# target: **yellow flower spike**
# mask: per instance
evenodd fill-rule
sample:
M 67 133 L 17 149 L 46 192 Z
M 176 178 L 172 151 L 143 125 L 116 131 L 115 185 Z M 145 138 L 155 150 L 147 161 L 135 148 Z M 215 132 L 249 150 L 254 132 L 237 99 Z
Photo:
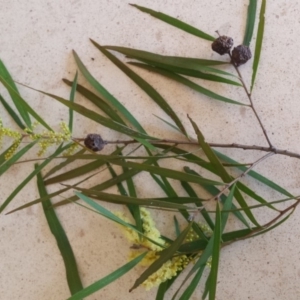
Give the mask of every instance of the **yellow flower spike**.
M 21 142 L 21 139 L 17 139 L 19 140 L 15 140 L 12 146 L 8 152 L 7 152 L 5 156 L 5 160 L 7 160 L 13 156 L 17 150 Z

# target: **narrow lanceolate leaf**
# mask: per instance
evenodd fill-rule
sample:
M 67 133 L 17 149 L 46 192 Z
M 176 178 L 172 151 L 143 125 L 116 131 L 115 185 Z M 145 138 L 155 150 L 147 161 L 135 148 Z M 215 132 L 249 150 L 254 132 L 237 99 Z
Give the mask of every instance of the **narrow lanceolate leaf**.
M 215 73 L 219 73 L 226 76 L 233 76 L 232 74 L 216 69 L 194 65 L 187 66 L 183 67 L 174 67 L 170 66 L 160 63 L 154 63 L 150 61 L 143 59 L 138 59 L 142 62 L 148 65 L 164 70 L 174 73 L 188 76 L 205 80 L 229 84 L 237 86 L 242 86 L 241 84 L 237 82 L 218 75 L 212 74 L 209 72 Z M 134 65 L 136 63 L 130 61 L 127 63 Z M 196 69 L 201 69 L 201 71 L 200 71 Z
M 62 162 L 56 165 L 47 172 L 43 177 L 44 179 L 54 174 L 63 168 L 70 164 L 77 159 L 72 156 L 70 156 L 66 158 L 65 161 Z M 73 155 L 82 155 L 87 150 L 85 149 L 81 149 Z
M 179 132 L 181 132 L 178 127 L 163 119 L 155 115 L 154 116 L 169 126 Z
M 217 282 L 218 270 L 220 253 L 221 247 L 222 225 L 226 225 L 222 223 L 221 218 L 221 214 L 220 210 L 219 203 L 217 203 L 216 215 L 215 222 L 214 239 L 212 255 L 211 270 L 209 277 L 209 290 L 208 288 L 209 296 L 209 300 L 215 300 L 216 293 L 217 287 Z
M 4 173 L 16 162 L 29 150 L 37 143 L 37 140 L 32 142 L 20 150 L 16 153 L 10 158 L 3 163 L 0 167 L 0 176 Z
M 214 37 L 194 27 L 175 18 L 167 15 L 163 13 L 158 12 L 145 7 L 140 6 L 133 4 L 129 4 L 135 7 L 141 11 L 149 14 L 154 17 L 171 25 L 191 34 L 206 40 L 210 41 L 214 41 L 215 39 Z
M 86 209 L 88 209 L 95 213 L 97 213 L 103 216 L 108 219 L 126 227 L 129 228 L 134 231 L 141 235 L 145 238 L 150 241 L 154 244 L 162 248 L 165 248 L 165 245 L 159 243 L 148 237 L 142 232 L 138 231 L 138 229 L 133 225 L 126 222 L 96 202 L 90 198 L 78 192 L 74 193 L 82 200 L 92 207 L 92 209 L 89 209 L 88 207 L 78 204 Z M 168 240 L 168 242 L 172 242 L 172 240 Z
M 190 120 L 197 136 L 198 142 L 199 144 L 202 148 L 205 154 L 211 163 L 214 169 L 224 182 L 229 183 L 232 181 L 232 177 L 227 171 L 219 160 L 215 153 L 210 146 L 206 143 L 203 135 L 194 121 L 189 117 Z M 250 220 L 257 226 L 260 226 L 258 222 L 256 220 L 251 210 L 249 209 L 247 204 L 244 198 L 238 189 L 235 189 L 235 193 L 234 195 L 236 199 L 241 207 L 245 208 L 245 213 Z
M 130 292 L 136 288 L 142 283 L 152 274 L 161 268 L 164 263 L 171 259 L 185 239 L 193 223 L 192 221 L 181 233 L 171 245 L 167 248 L 160 252 L 160 255 L 158 259 L 151 264 L 149 268 L 147 268 L 135 282 L 131 289 L 130 288 Z
M 75 101 L 75 95 L 77 87 L 78 72 L 76 70 L 76 73 L 73 81 L 71 90 L 70 95 L 70 101 L 73 102 Z M 73 129 L 73 111 L 70 107 L 69 112 L 69 129 L 71 133 Z
M 0 60 L 0 80 L 7 89 L 17 109 L 26 124 L 27 124 L 28 128 L 31 123 L 30 118 L 26 109 L 19 100 L 17 96 L 21 96 L 18 90 L 12 77 L 5 66 L 1 59 Z M 6 87 L 9 85 L 10 89 Z
M 76 103 L 73 103 L 67 100 L 52 94 L 47 93 L 40 91 L 42 93 L 49 96 L 75 111 L 88 118 L 104 126 L 133 137 L 142 143 L 150 147 L 150 149 L 154 147 L 149 143 L 143 140 L 146 139 L 156 139 L 144 133 L 138 132 L 134 130 L 119 123 L 115 122 L 108 118 L 106 118 L 97 113 L 92 110 L 88 109 L 83 106 Z
M 205 265 L 201 266 L 194 277 L 191 282 L 183 293 L 179 299 L 180 300 L 184 300 L 191 299 L 191 297 L 197 287 L 200 280 L 202 276 L 203 272 L 205 268 Z
M 141 218 L 140 207 L 139 205 L 135 205 L 129 204 L 127 206 L 135 221 L 136 226 L 137 228 L 140 232 L 144 232 L 142 219 Z M 131 177 L 126 180 L 126 182 L 129 196 L 133 198 L 137 198 L 137 194 L 134 182 L 132 177 Z M 121 194 L 122 195 L 126 195 L 126 191 L 124 187 L 121 190 L 121 185 L 122 183 L 120 181 L 120 189 L 118 185 L 118 187 Z M 125 172 L 129 171 L 129 169 L 124 167 L 122 169 L 124 173 Z M 116 173 L 111 171 L 112 177 L 117 177 Z M 117 147 L 117 150 L 121 150 L 124 148 L 121 148 Z M 122 153 L 121 151 L 121 155 L 123 155 Z
M 106 164 L 107 163 L 103 160 L 96 160 L 89 163 L 73 169 L 71 170 L 58 175 L 50 178 L 44 181 L 46 185 L 53 184 L 59 182 L 61 182 L 75 178 L 79 176 L 85 175 L 86 173 L 91 172 L 102 166 Z M 122 147 L 121 149 L 115 150 L 112 154 L 112 155 L 116 155 L 121 152 Z
M 0 76 L 0 80 L 7 89 L 14 95 L 15 99 L 19 104 L 19 106 L 21 105 L 23 110 L 30 114 L 33 117 L 42 125 L 47 129 L 50 131 L 53 131 L 49 125 L 45 122 L 43 118 L 41 118 L 39 114 L 34 111 L 31 107 L 16 91 L 12 89 L 10 85 L 8 85 L 6 81 Z M 21 114 L 21 111 L 20 114 L 22 117 L 28 128 L 31 128 L 31 122 L 29 118 L 28 120 L 26 116 L 24 119 L 24 115 Z M 28 86 L 24 85 L 25 86 L 29 88 Z
M 211 98 L 217 100 L 233 104 L 248 106 L 250 106 L 239 102 L 226 97 L 222 96 L 207 89 L 203 87 L 184 77 L 169 71 L 163 69 L 150 66 L 145 64 L 137 63 L 130 63 L 130 64 L 150 71 L 154 72 L 171 79 L 187 86 L 194 90 Z
M 42 202 L 42 204 L 45 216 L 50 229 L 56 240 L 59 249 L 63 259 L 65 265 L 66 273 L 68 284 L 71 294 L 74 294 L 78 292 L 83 289 L 82 283 L 79 275 L 75 258 L 74 254 L 66 234 L 52 206 L 51 200 L 49 199 L 46 201 Z M 47 192 L 43 182 L 43 180 L 41 175 L 38 171 L 37 176 L 37 181 L 39 193 L 41 197 L 47 196 Z M 38 165 L 35 165 L 35 168 L 38 168 Z
M 97 281 L 75 294 L 71 297 L 66 300 L 80 300 L 90 295 L 103 288 L 124 275 L 133 268 L 146 256 L 147 252 L 145 252 L 140 255 L 112 273 Z
M 222 234 L 225 228 L 228 218 L 229 213 L 228 211 L 232 208 L 232 204 L 234 193 L 234 189 L 235 191 L 236 184 L 234 184 L 231 189 L 229 194 L 226 199 L 223 206 L 221 220 L 221 234 Z
M 147 64 L 181 74 L 193 77 L 200 78 L 213 81 L 220 82 L 241 86 L 241 84 L 235 81 L 230 80 L 213 74 L 214 73 L 221 74 L 227 76 L 235 76 L 230 73 L 217 69 L 210 67 L 211 66 L 216 65 L 218 61 L 205 60 L 201 59 L 180 57 L 169 56 L 165 56 L 145 51 L 122 47 L 109 46 L 105 46 L 104 48 L 116 51 L 126 55 L 131 58 L 144 62 Z
M 85 195 L 91 197 L 95 199 L 104 201 L 112 203 L 123 204 L 128 205 L 126 204 L 142 205 L 154 207 L 157 207 L 173 209 L 185 209 L 189 208 L 184 205 L 175 203 L 175 201 L 169 202 L 168 199 L 170 198 L 139 198 L 120 195 L 114 194 L 105 193 L 103 192 L 90 189 L 85 189 L 77 187 L 73 187 L 75 188 Z M 184 198 L 184 199 L 189 200 L 189 199 Z M 173 200 L 177 200 L 175 199 L 170 199 Z
M 204 241 L 204 247 L 201 248 L 201 250 L 203 250 L 201 255 L 187 275 L 180 285 L 180 286 L 174 295 L 173 298 L 174 299 L 179 292 L 182 287 L 187 281 L 200 267 L 205 266 L 205 265 L 210 257 L 211 257 L 213 251 L 214 239 L 214 232 L 207 244 L 207 241 Z M 180 247 L 180 250 L 182 250 L 182 247 Z M 202 242 L 201 239 L 200 242 Z
M 255 179 L 267 186 L 284 195 L 290 197 L 294 197 L 293 195 L 283 188 L 274 182 L 265 177 L 258 173 L 252 170 L 246 175 L 250 176 Z M 234 160 L 218 151 L 214 150 L 214 151 L 216 154 L 220 159 L 229 163 L 236 163 L 238 162 Z M 237 168 L 243 171 L 246 171 L 247 167 L 242 166 L 238 166 Z
M 177 115 L 171 107 L 161 95 L 148 83 L 142 78 L 113 55 L 109 52 L 103 47 L 97 43 L 95 41 L 91 40 L 94 45 L 109 59 L 119 68 L 130 78 L 150 97 L 155 101 L 157 105 L 159 105 L 162 110 L 172 119 L 184 135 L 188 135 L 182 123 Z
M 227 64 L 229 63 L 225 61 L 211 60 L 195 58 L 175 56 L 167 56 L 154 53 L 142 50 L 132 48 L 106 45 L 102 47 L 107 49 L 116 51 L 125 55 L 130 58 L 133 58 L 139 60 L 143 59 L 149 61 L 153 63 L 158 62 L 156 63 L 161 63 L 173 67 L 181 67 L 190 66 L 191 69 L 195 69 L 195 66 L 211 66 Z
M 265 16 L 266 4 L 266 0 L 262 0 L 262 4 L 261 5 L 259 23 L 257 33 L 256 41 L 254 58 L 253 63 L 253 68 L 251 84 L 251 91 L 253 89 L 257 72 L 258 67 L 261 53 L 263 39 L 265 22 Z
M 254 29 L 256 16 L 257 0 L 249 0 L 249 4 L 248 8 L 246 26 L 245 33 L 243 43 L 243 45 L 249 46 L 253 35 L 253 31 Z
M 68 145 L 64 147 L 59 147 L 51 156 L 44 160 L 44 162 L 35 168 L 13 191 L 4 202 L 1 206 L 0 209 L 0 214 L 3 210 L 15 197 L 28 183 L 33 177 L 37 174 L 48 164 L 56 157 L 70 146 Z
M 88 82 L 92 85 L 101 96 L 104 100 L 111 104 L 118 112 L 124 116 L 127 121 L 135 127 L 138 131 L 142 133 L 146 133 L 142 126 L 139 123 L 129 111 L 112 95 L 95 79 L 82 62 L 76 52 L 73 49 L 73 54 L 77 65 L 79 69 Z
M 13 108 L 6 102 L 4 98 L 0 95 L 0 101 L 6 110 L 12 118 L 21 129 L 24 130 L 26 127 L 23 123 L 19 117 L 15 112 Z
M 174 221 L 174 224 L 176 237 L 178 237 L 180 234 L 180 226 L 177 218 L 176 217 L 176 216 L 173 217 Z
M 84 96 L 84 97 L 90 101 L 95 105 L 108 116 L 113 120 L 124 125 L 126 125 L 125 123 L 115 110 L 107 103 L 98 96 L 86 88 L 79 84 L 77 84 L 77 92 Z M 63 79 L 63 82 L 70 86 L 72 86 L 72 82 L 66 79 Z
M 202 178 L 198 176 L 189 174 L 171 169 L 160 167 L 153 166 L 143 163 L 125 162 L 112 160 L 111 163 L 117 165 L 123 166 L 137 170 L 144 171 L 162 176 L 179 180 L 190 182 L 192 182 L 205 185 L 221 185 L 224 183 L 222 183 L 204 178 Z
M 231 209 L 232 210 L 234 215 L 246 226 L 249 227 L 249 225 L 247 221 L 242 214 L 237 208 L 234 204 L 232 204 Z M 214 225 L 208 214 L 208 213 L 204 207 L 202 210 L 201 208 L 201 213 L 208 224 L 212 230 L 214 229 Z M 204 186 L 204 189 L 212 195 L 217 195 L 220 191 L 219 189 L 213 186 Z M 196 172 L 188 167 L 184 167 L 184 169 L 187 173 L 200 175 Z M 220 198 L 220 202 L 224 204 L 225 203 L 227 198 L 226 197 L 225 195 L 221 195 Z

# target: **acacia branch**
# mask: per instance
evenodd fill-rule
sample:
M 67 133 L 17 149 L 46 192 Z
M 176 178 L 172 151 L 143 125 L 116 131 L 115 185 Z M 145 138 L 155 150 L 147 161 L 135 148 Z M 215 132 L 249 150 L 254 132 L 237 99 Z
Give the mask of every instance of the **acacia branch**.
M 235 69 L 237 73 L 247 96 L 249 100 L 250 104 L 250 106 L 253 112 L 257 119 L 265 137 L 268 143 L 270 148 L 274 148 L 270 140 L 266 130 L 259 116 L 253 103 L 252 97 L 246 85 L 242 75 L 239 69 L 236 65 L 232 60 L 232 56 L 230 52 L 228 53 L 231 59 L 231 62 Z

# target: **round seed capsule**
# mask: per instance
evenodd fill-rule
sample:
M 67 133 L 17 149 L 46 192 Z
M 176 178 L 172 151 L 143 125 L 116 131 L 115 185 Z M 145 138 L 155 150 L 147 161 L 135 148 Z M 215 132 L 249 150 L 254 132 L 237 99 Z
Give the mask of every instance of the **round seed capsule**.
M 239 66 L 246 63 L 252 56 L 251 52 L 248 46 L 242 45 L 238 45 L 240 46 L 235 47 L 232 52 L 232 62 L 237 66 Z
M 85 146 L 95 152 L 100 151 L 103 149 L 106 144 L 103 140 L 99 134 L 88 134 L 84 141 Z
M 212 50 L 216 52 L 221 55 L 223 55 L 229 52 L 233 45 L 233 39 L 230 37 L 225 36 L 221 36 L 215 40 L 212 44 Z

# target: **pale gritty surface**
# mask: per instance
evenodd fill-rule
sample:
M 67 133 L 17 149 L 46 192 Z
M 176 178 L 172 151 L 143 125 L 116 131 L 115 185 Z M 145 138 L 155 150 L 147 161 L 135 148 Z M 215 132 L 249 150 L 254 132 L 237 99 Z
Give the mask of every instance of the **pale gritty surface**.
M 76 69 L 71 50 L 75 49 L 94 76 L 124 104 L 142 123 L 150 134 L 162 137 L 181 138 L 168 127 L 158 121 L 152 114 L 168 119 L 163 112 L 89 42 L 89 37 L 104 45 L 117 45 L 137 48 L 164 54 L 219 59 L 218 55 L 210 52 L 210 43 L 187 34 L 136 10 L 125 1 L 81 1 L 0 0 L 0 56 L 16 80 L 30 86 L 68 98 L 69 90 L 60 80 L 64 77 L 72 79 Z M 265 36 L 257 81 L 253 95 L 256 107 L 275 146 L 300 153 L 299 133 L 300 121 L 299 33 L 300 17 L 300 2 L 287 0 L 267 1 Z M 277 229 L 257 238 L 236 243 L 222 249 L 217 300 L 243 300 L 300 299 L 300 220 L 299 208 L 290 219 Z M 64 300 L 70 296 L 65 277 L 64 266 L 54 239 L 49 230 L 40 204 L 14 214 L 0 216 L 0 295 L 3 300 L 27 299 L 34 300 Z M 194 134 L 185 114 L 190 115 L 197 123 L 209 142 L 267 145 L 255 118 L 250 110 L 242 107 L 229 105 L 209 99 L 173 82 L 143 71 L 137 71 L 168 100 L 185 124 L 190 134 Z M 71 242 L 84 286 L 88 285 L 110 273 L 126 262 L 129 245 L 116 225 L 73 204 L 56 210 Z M 242 42 L 248 1 L 244 0 L 211 1 L 137 0 L 136 4 L 149 7 L 179 18 L 213 35 L 215 30 L 233 37 L 236 45 Z M 261 173 L 280 183 L 293 194 L 300 194 L 300 163 L 297 159 L 275 156 L 257 167 Z M 142 270 L 138 268 L 132 271 L 126 276 L 86 299 L 155 299 L 156 289 L 146 293 L 141 287 L 129 294 L 129 289 Z M 67 109 L 53 100 L 20 86 L 21 95 L 54 127 L 58 129 L 58 122 L 68 118 Z M 15 165 L 0 180 L 1 202 L 5 200 L 12 190 L 33 169 L 31 164 Z M 75 114 L 74 135 L 81 137 L 88 133 L 95 132 L 101 133 L 106 139 L 122 138 L 121 134 L 115 133 Z M 204 86 L 241 102 L 248 103 L 242 89 L 204 81 Z M 6 212 L 38 197 L 35 179 L 13 201 Z M 152 186 L 147 176 L 139 176 L 136 180 L 139 196 L 153 197 L 158 193 L 156 186 Z M 155 217 L 162 232 L 172 232 L 172 214 L 158 213 Z M 258 158 L 257 153 L 227 149 L 226 153 L 244 162 L 251 162 Z M 258 184 L 257 191 L 270 200 L 281 197 Z M 6 126 L 15 126 L 1 106 L 0 115 Z M 251 75 L 251 63 L 240 68 L 248 83 Z M 200 299 L 202 284 L 191 299 Z M 120 210 L 117 206 L 105 205 L 114 211 Z M 77 101 L 93 108 L 78 96 Z M 267 220 L 262 211 L 259 216 L 261 220 Z M 256 182 L 248 181 L 253 188 Z M 100 176 L 93 182 L 99 182 Z M 58 186 L 49 189 L 56 190 Z M 166 299 L 171 299 L 170 293 Z

